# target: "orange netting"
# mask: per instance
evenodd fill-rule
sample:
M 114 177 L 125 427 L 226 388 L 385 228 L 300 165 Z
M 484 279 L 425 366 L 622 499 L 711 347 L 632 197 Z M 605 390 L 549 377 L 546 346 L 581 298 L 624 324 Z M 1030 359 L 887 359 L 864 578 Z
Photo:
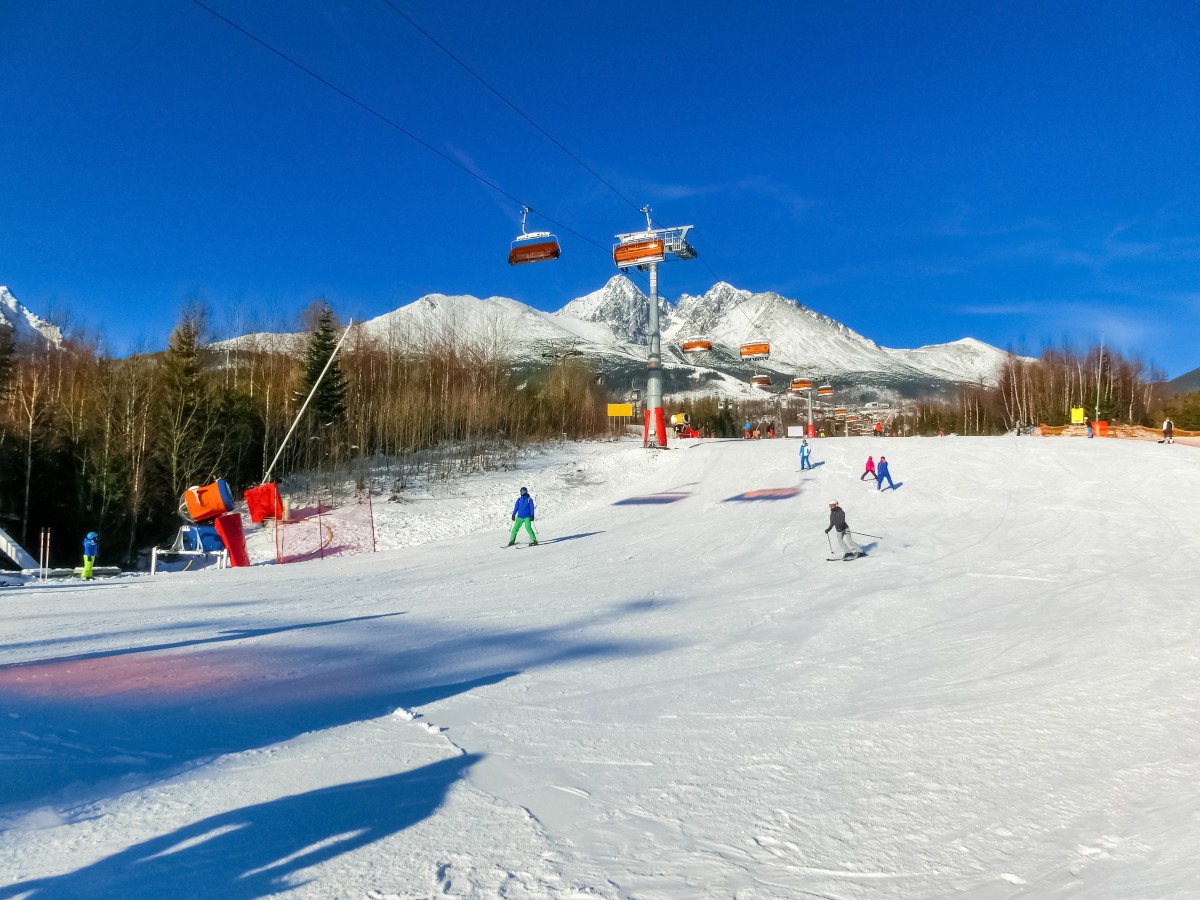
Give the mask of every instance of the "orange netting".
M 358 494 L 347 503 L 335 508 L 318 499 L 312 507 L 291 509 L 287 522 L 276 519 L 275 529 L 276 561 L 281 564 L 376 551 L 376 546 L 371 496 L 369 490 Z

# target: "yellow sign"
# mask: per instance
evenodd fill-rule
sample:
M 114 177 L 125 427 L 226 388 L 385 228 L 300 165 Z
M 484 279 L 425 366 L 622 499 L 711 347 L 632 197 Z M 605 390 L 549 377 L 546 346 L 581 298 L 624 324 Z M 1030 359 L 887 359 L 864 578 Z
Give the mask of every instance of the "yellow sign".
M 1072 424 L 1084 424 L 1086 419 L 1086 413 L 1084 408 L 1071 408 L 1071 420 Z
M 633 417 L 633 404 L 608 404 L 607 408 L 609 417 Z

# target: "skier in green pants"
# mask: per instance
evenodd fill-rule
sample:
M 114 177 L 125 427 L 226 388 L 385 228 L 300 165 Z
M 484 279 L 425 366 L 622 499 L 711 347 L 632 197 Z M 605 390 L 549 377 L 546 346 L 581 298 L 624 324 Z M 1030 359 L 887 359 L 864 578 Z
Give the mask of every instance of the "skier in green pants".
M 532 525 L 535 515 L 535 504 L 526 487 L 521 487 L 519 496 L 514 506 L 512 517 L 513 524 L 510 534 L 510 539 L 507 546 L 513 546 L 520 528 L 523 524 L 530 537 L 530 546 L 536 546 L 538 541 Z
M 94 531 L 88 533 L 83 543 L 84 557 L 82 576 L 83 580 L 92 580 L 93 576 L 93 569 L 96 557 L 98 554 L 98 534 Z

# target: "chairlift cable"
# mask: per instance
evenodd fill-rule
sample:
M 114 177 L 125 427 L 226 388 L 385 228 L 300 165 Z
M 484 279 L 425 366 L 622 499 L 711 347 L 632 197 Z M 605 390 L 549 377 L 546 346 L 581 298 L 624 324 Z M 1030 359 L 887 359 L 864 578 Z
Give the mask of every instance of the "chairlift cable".
M 409 16 L 389 0 L 382 0 L 385 4 L 474 78 L 527 122 L 547 139 L 632 208 L 636 210 L 638 206 L 594 170 L 475 71 L 443 44 L 434 37 Z
M 541 134 L 619 198 L 635 210 L 641 211 L 641 208 L 593 169 L 522 110 L 413 19 L 390 0 L 382 1 L 417 31 L 526 121 Z M 697 256 L 716 282 L 721 282 L 720 278 L 703 257 Z
M 307 67 L 199 0 L 191 0 L 194 4 L 212 15 L 360 108 L 439 157 L 520 206 L 528 205 L 495 183 L 474 171 L 406 129 L 391 119 Z M 611 249 L 599 243 L 560 222 L 541 214 L 544 219 L 564 231 L 595 247 L 608 255 Z

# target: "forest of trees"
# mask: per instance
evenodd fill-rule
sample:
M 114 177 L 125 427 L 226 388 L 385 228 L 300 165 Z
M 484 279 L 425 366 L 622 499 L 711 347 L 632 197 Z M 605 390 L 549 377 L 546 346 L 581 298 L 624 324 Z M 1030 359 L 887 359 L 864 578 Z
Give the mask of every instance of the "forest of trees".
M 237 493 L 261 481 L 343 330 L 330 306 L 318 300 L 305 313 L 307 333 L 296 339 L 248 338 L 210 345 L 206 310 L 186 305 L 164 352 L 117 358 L 84 341 L 11 345 L 11 330 L 0 328 L 0 524 L 22 545 L 36 550 L 42 528 L 50 528 L 55 561 L 76 563 L 83 534 L 93 529 L 101 533 L 104 562 L 131 565 L 146 547 L 169 538 L 180 524 L 176 508 L 185 489 L 223 476 Z M 383 462 L 399 487 L 417 470 L 443 477 L 467 469 L 510 464 L 522 444 L 550 437 L 588 438 L 607 432 L 606 396 L 591 370 L 570 359 L 556 360 L 539 373 L 518 379 L 509 367 L 500 333 L 466 338 L 450 330 L 429 332 L 397 327 L 380 339 L 353 329 L 272 472 L 273 478 L 317 470 L 347 472 Z
M 294 337 L 252 336 L 211 344 L 206 309 L 186 304 L 164 352 L 114 357 L 86 341 L 70 340 L 60 347 L 31 343 L 13 346 L 10 329 L 0 328 L 0 524 L 26 548 L 37 548 L 41 529 L 51 528 L 55 562 L 74 563 L 83 534 L 100 531 L 106 563 L 135 564 L 139 552 L 170 537 L 180 523 L 176 510 L 184 489 L 223 476 L 237 492 L 260 482 L 273 462 L 272 478 L 312 485 L 313 473 L 363 480 L 368 467 L 387 472 L 393 490 L 403 488 L 417 472 L 437 477 L 511 464 L 522 445 L 547 438 L 589 438 L 609 432 L 606 391 L 588 364 L 571 355 L 553 359 L 532 373 L 515 370 L 507 352 L 513 342 L 500 326 L 469 329 L 395 324 L 383 335 L 352 329 L 280 457 L 274 460 L 301 406 L 344 333 L 333 308 L 315 300 L 303 315 L 304 332 Z M 1073 405 L 1110 422 L 1156 425 L 1169 413 L 1179 429 L 1200 429 L 1200 395 L 1158 396 L 1161 375 L 1112 351 L 1047 349 L 1036 360 L 1010 355 L 995 386 L 963 385 L 951 396 L 908 403 L 893 429 L 899 434 L 998 434 L 1029 423 L 1066 424 Z M 743 421 L 776 420 L 781 427 L 800 421 L 801 409 L 770 398 L 743 401 L 707 396 L 671 403 L 670 412 L 686 411 L 706 434 L 739 437 Z

